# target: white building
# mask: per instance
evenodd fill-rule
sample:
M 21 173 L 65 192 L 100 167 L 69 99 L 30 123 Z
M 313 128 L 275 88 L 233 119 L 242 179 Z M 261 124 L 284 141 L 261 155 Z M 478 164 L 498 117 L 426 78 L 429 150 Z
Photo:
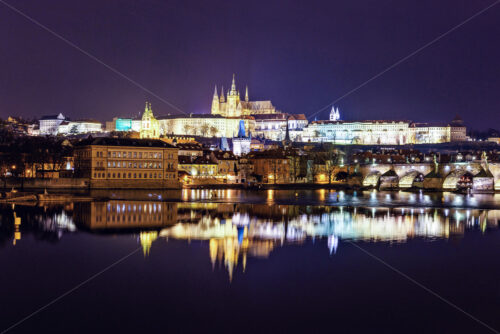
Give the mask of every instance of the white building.
M 61 113 L 57 114 L 59 115 L 53 115 L 43 116 L 39 121 L 39 131 L 40 135 L 56 135 L 58 132 L 58 128 L 61 123 L 66 120 L 66 117 Z
M 275 114 L 270 114 L 252 115 L 255 119 L 255 130 L 254 135 L 257 136 L 272 140 L 280 141 L 284 139 L 287 125 L 288 124 L 291 139 L 295 141 L 299 141 L 303 129 L 307 126 L 308 122 L 304 114 L 295 114 L 291 115 L 284 113 L 279 113 Z
M 57 132 L 59 134 L 74 134 L 91 133 L 95 133 L 102 132 L 102 125 L 99 121 L 93 120 L 79 120 L 75 121 L 63 121 L 59 126 Z
M 423 123 L 414 123 L 407 121 L 374 120 L 372 121 L 315 121 L 311 123 L 304 129 L 302 139 L 305 142 L 331 142 L 339 144 L 380 145 L 399 145 L 410 144 L 441 143 L 453 141 L 464 140 L 466 128 L 462 126 L 440 125 L 431 125 Z

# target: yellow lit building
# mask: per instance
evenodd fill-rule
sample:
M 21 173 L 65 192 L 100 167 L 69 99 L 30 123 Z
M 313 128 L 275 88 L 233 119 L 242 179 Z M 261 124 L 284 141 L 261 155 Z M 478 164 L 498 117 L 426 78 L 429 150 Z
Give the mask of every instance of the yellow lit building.
M 146 102 L 145 110 L 142 117 L 140 135 L 140 139 L 155 139 L 159 138 L 160 134 L 160 126 L 158 121 L 155 117 L 152 111 L 151 104 Z
M 75 145 L 74 158 L 75 177 L 87 179 L 91 188 L 153 188 L 157 189 L 168 188 L 179 188 L 177 173 L 178 157 L 178 149 L 164 141 L 151 139 L 113 138 L 102 138 L 90 138 L 83 140 Z
M 236 88 L 235 78 L 234 74 L 230 90 L 225 97 L 223 87 L 221 90 L 221 97 L 218 96 L 217 88 L 215 87 L 212 103 L 211 112 L 214 115 L 220 115 L 224 117 L 237 117 L 254 115 L 259 114 L 272 114 L 277 113 L 276 108 L 272 105 L 271 101 L 249 101 L 248 86 L 246 88 L 244 101 L 240 99 L 240 93 Z
M 219 137 L 225 137 L 229 138 L 236 137 L 238 133 L 240 121 L 243 121 L 246 133 L 254 132 L 255 128 L 255 120 L 252 116 L 229 117 L 224 117 L 220 115 L 212 114 L 213 115 L 203 114 L 193 114 L 189 115 L 168 115 L 158 117 L 160 130 L 160 134 L 165 136 L 169 135 L 186 136 Z

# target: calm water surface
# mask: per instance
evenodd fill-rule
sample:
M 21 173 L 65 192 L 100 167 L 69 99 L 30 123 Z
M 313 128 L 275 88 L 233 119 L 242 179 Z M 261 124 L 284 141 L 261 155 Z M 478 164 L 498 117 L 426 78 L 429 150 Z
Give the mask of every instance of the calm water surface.
M 94 193 L 95 201 L 39 205 L 0 205 L 0 333 L 72 289 L 77 288 L 8 331 L 12 333 L 164 332 L 285 333 L 295 332 L 384 333 L 491 333 L 500 330 L 500 197 L 496 195 L 467 196 L 448 193 L 420 193 L 346 192 L 329 190 L 252 192 L 232 190 L 187 190 L 176 192 L 112 192 Z M 473 319 L 422 288 L 404 276 L 404 274 L 477 319 Z

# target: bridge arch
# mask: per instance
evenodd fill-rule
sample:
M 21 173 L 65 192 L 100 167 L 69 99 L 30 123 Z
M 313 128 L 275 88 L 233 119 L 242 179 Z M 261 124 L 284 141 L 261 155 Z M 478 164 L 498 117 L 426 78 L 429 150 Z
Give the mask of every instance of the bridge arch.
M 416 170 L 411 170 L 408 172 L 400 178 L 399 183 L 399 187 L 404 189 L 405 188 L 411 188 L 414 184 L 415 181 L 419 182 L 423 182 L 424 174 Z
M 456 190 L 458 187 L 458 183 L 463 176 L 467 174 L 471 174 L 466 170 L 459 169 L 461 170 L 455 170 L 451 172 L 446 176 L 444 181 L 443 184 L 443 190 Z
M 374 171 L 370 173 L 363 179 L 363 183 L 362 183 L 364 187 L 377 187 L 378 185 L 381 174 L 379 171 Z

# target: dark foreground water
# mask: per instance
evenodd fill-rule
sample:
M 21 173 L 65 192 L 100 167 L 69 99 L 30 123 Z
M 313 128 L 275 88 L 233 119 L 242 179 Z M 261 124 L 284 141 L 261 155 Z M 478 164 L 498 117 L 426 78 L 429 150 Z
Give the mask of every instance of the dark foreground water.
M 466 196 L 451 194 L 367 193 L 346 193 L 331 191 L 274 191 L 257 193 L 225 190 L 216 194 L 208 191 L 183 191 L 174 202 L 175 194 L 123 193 L 106 194 L 111 199 L 48 205 L 0 205 L 0 332 L 9 329 L 8 333 L 148 333 L 224 333 L 332 333 L 493 333 L 500 330 L 500 199 L 498 195 Z

